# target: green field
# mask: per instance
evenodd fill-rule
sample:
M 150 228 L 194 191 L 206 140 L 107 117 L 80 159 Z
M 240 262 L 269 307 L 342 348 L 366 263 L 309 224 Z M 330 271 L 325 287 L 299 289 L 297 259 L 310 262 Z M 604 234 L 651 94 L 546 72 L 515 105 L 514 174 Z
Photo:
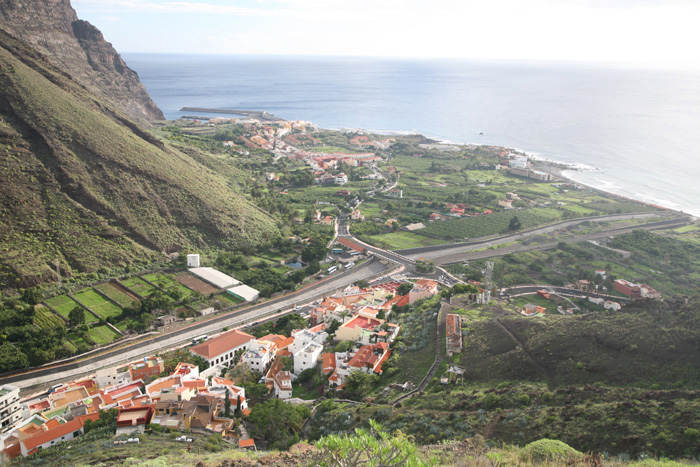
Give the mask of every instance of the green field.
M 67 295 L 61 295 L 56 297 L 46 300 L 46 303 L 55 309 L 59 313 L 67 318 L 71 310 L 76 307 L 80 306 L 78 303 Z
M 445 242 L 440 240 L 405 231 L 400 231 L 400 232 L 380 234 L 368 237 L 373 244 L 389 250 L 399 250 L 439 244 Z
M 215 299 L 221 301 L 226 305 L 224 306 L 229 306 L 241 303 L 244 301 L 242 300 L 237 298 L 228 293 L 224 293 L 216 296 Z
M 141 296 L 145 298 L 149 296 L 157 289 L 147 283 L 137 276 L 134 276 L 130 278 L 120 281 L 122 284 Z
M 193 291 L 189 289 L 175 280 L 174 276 L 161 273 L 154 273 L 150 274 L 143 275 L 143 278 L 163 289 L 166 293 L 170 290 L 177 290 L 181 292 L 183 298 L 188 297 L 193 294 Z
M 44 329 L 59 326 L 65 326 L 65 322 L 57 316 L 47 308 L 38 304 L 35 308 L 35 312 L 33 324 L 39 327 Z
M 520 221 L 522 228 L 526 228 L 558 220 L 560 214 L 555 210 L 535 208 L 521 211 L 506 211 L 494 212 L 493 214 L 436 222 L 429 225 L 424 229 L 423 233 L 435 235 L 445 238 L 461 239 L 468 238 L 475 238 L 503 233 L 507 233 L 510 221 L 516 215 Z
M 109 327 L 105 325 L 92 328 L 88 331 L 88 335 L 99 345 L 104 345 L 109 343 L 121 336 Z
M 123 308 L 129 306 L 136 301 L 126 294 L 120 290 L 114 287 L 109 283 L 104 283 L 93 287 L 111 298 L 117 302 Z
M 121 309 L 105 299 L 91 288 L 86 288 L 76 293 L 75 296 L 81 302 L 102 318 L 105 319 L 111 316 L 117 316 L 121 313 Z
M 86 341 L 75 333 L 68 333 L 68 338 L 70 341 L 76 348 L 81 346 L 82 345 L 88 345 Z

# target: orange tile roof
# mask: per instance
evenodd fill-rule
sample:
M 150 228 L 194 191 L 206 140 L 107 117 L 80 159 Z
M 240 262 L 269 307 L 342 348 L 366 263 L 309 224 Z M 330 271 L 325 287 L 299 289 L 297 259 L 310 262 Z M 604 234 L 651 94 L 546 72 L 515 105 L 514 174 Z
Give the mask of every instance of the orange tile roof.
M 361 253 L 364 252 L 365 248 L 361 246 L 356 243 L 349 240 L 343 237 L 338 237 L 337 242 L 345 246 Z
M 208 359 L 212 359 L 219 355 L 223 354 L 248 342 L 256 338 L 253 336 L 238 330 L 231 330 L 217 337 L 191 348 L 190 351 Z
M 81 418 L 77 418 L 68 422 L 61 424 L 54 428 L 39 433 L 32 437 L 22 441 L 27 451 L 31 452 L 37 447 L 56 439 L 69 434 L 82 428 L 83 424 Z
M 202 379 L 196 379 L 194 380 L 190 380 L 182 382 L 182 385 L 187 388 L 198 389 L 207 387 L 207 385 L 206 380 Z
M 14 459 L 20 456 L 21 452 L 21 447 L 19 442 L 18 442 L 9 446 L 2 451 L 1 452 L 6 455 L 9 459 Z
M 328 374 L 336 369 L 336 358 L 335 353 L 326 353 L 322 354 L 322 370 L 324 374 Z
M 365 329 L 373 329 L 381 324 L 381 321 L 366 317 L 358 315 L 349 321 L 342 325 L 345 327 L 350 328 L 355 328 L 359 327 Z
M 251 439 L 239 440 L 239 447 L 244 447 L 242 448 L 249 447 L 254 447 L 255 445 L 254 439 L 250 438 Z
M 277 345 L 279 350 L 283 350 L 287 348 L 291 345 L 292 345 L 294 341 L 294 337 L 288 337 L 290 338 L 285 338 L 284 340 L 277 342 Z
M 327 324 L 325 322 L 308 329 L 310 332 L 315 333 L 321 332 L 327 328 Z

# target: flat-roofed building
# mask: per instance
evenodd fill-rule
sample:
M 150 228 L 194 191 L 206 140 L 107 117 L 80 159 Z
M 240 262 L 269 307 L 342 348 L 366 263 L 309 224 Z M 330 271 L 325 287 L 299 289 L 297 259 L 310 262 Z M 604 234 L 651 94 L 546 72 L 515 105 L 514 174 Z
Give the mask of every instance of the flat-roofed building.
M 241 284 L 234 287 L 227 289 L 227 293 L 228 293 L 242 300 L 249 302 L 256 301 L 259 297 L 259 291 L 255 289 L 244 284 Z
M 199 267 L 189 269 L 189 272 L 208 283 L 220 289 L 229 288 L 240 284 L 241 282 L 232 277 L 211 267 Z
M 22 420 L 19 393 L 19 388 L 11 385 L 0 386 L 0 432 L 4 433 L 10 430 L 18 423 Z

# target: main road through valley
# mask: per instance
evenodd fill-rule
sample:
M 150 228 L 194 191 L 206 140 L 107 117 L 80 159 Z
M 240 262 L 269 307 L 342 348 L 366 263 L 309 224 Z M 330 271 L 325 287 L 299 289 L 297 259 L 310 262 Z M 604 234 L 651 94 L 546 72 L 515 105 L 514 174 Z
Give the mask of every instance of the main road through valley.
M 0 385 L 10 383 L 24 390 L 39 387 L 47 387 L 57 383 L 93 373 L 98 369 L 120 365 L 129 361 L 164 350 L 180 346 L 201 335 L 210 335 L 222 332 L 224 327 L 234 328 L 256 321 L 261 321 L 279 311 L 290 312 L 295 305 L 310 302 L 359 280 L 390 272 L 399 265 L 377 258 L 348 271 L 335 274 L 318 283 L 294 293 L 241 309 L 215 316 L 169 333 L 155 336 L 73 362 L 62 364 L 56 363 L 28 371 L 7 376 L 0 378 Z

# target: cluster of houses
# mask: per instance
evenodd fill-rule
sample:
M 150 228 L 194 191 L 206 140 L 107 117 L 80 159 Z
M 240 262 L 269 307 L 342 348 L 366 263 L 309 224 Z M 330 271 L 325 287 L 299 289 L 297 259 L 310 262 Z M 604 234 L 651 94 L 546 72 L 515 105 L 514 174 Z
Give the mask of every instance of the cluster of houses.
M 118 410 L 116 434 L 142 432 L 149 423 L 175 429 L 220 433 L 225 436 L 232 436 L 233 420 L 224 416 L 227 396 L 230 401 L 230 410 L 240 409 L 245 414 L 247 410 L 245 390 L 227 379 L 214 376 L 210 378 L 200 375 L 198 366 L 180 362 L 171 374 L 164 376 L 164 363 L 162 359 L 152 356 L 131 362 L 123 366 L 100 370 L 92 376 L 62 384 L 54 385 L 46 395 L 19 404 L 18 388 L 12 388 L 14 413 L 20 415 L 5 429 L 0 442 L 0 451 L 11 459 L 28 455 L 82 435 L 89 420 L 97 421 L 102 411 L 113 409 Z
M 210 368 L 200 373 L 198 366 L 181 361 L 171 373 L 166 374 L 163 359 L 153 356 L 133 361 L 123 366 L 99 370 L 92 376 L 54 386 L 46 395 L 20 403 L 18 387 L 6 386 L 0 387 L 0 411 L 3 435 L 0 439 L 0 451 L 10 458 L 28 455 L 83 434 L 86 423 L 98 420 L 101 410 L 118 409 L 117 434 L 143 431 L 149 423 L 172 429 L 219 433 L 227 437 L 235 437 L 233 422 L 224 411 L 249 413 L 245 390 L 226 378 L 220 377 L 221 371 L 241 361 L 260 373 L 271 397 L 287 400 L 292 399 L 292 382 L 306 370 L 316 369 L 329 377 L 330 388 L 342 388 L 347 377 L 354 371 L 382 374 L 382 365 L 391 355 L 390 345 L 399 333 L 399 326 L 386 320 L 394 305 L 403 306 L 438 293 L 438 282 L 420 278 L 408 294 L 401 296 L 396 293 L 402 282 L 388 282 L 368 288 L 349 286 L 336 294 L 319 301 L 310 313 L 311 328 L 292 331 L 290 336 L 271 334 L 257 338 L 238 329 L 230 330 L 210 339 L 203 336 L 188 351 L 210 363 Z M 323 352 L 330 337 L 327 329 L 335 319 L 340 324 L 335 333 L 335 340 L 354 342 L 346 352 Z M 217 275 L 209 270 L 204 276 L 214 279 Z
M 650 298 L 661 298 L 661 294 L 649 285 L 633 283 L 623 279 L 614 280 L 614 289 L 620 293 L 633 299 Z
M 355 343 L 354 347 L 348 351 L 322 354 L 322 372 L 329 377 L 329 383 L 332 388 L 342 389 L 348 376 L 356 370 L 368 373 L 383 374 L 382 365 L 391 355 L 390 345 L 399 334 L 399 326 L 386 321 L 394 305 L 401 307 L 438 293 L 438 282 L 427 279 L 419 279 L 409 293 L 403 296 L 396 294 L 401 282 L 390 282 L 363 289 L 356 286 L 349 286 L 336 296 L 327 297 L 311 310 L 310 319 L 313 324 L 328 324 L 334 321 L 341 323 L 334 334 L 337 341 L 351 341 Z

